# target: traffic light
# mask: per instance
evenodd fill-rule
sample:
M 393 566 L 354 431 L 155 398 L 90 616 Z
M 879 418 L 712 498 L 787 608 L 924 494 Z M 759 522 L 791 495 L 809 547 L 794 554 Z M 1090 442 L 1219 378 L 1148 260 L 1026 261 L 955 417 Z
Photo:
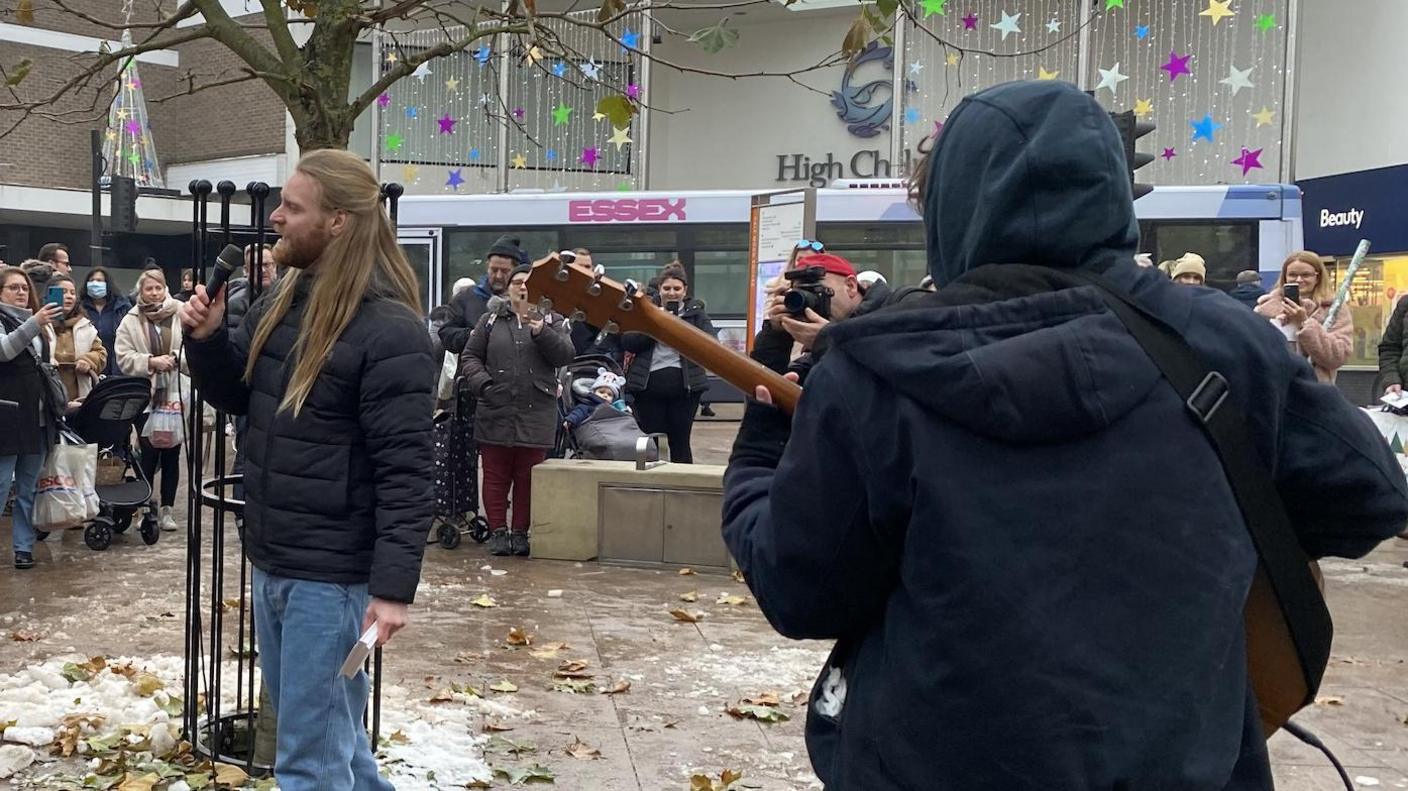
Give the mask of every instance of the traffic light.
M 137 189 L 135 180 L 129 177 L 115 176 L 111 180 L 110 192 L 111 198 L 110 216 L 111 228 L 114 232 L 136 233 L 138 220 L 136 212 Z
M 1135 171 L 1155 160 L 1154 155 L 1141 152 L 1136 149 L 1136 140 L 1156 130 L 1155 124 L 1139 120 L 1133 111 L 1126 111 L 1121 113 L 1109 113 L 1120 135 L 1134 199 L 1136 200 L 1152 191 L 1153 186 L 1136 182 Z

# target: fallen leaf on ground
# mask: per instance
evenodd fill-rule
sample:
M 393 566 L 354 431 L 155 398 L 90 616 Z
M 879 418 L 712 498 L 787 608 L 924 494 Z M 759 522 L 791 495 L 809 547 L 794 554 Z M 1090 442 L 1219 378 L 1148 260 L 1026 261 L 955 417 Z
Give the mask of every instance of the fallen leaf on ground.
M 141 776 L 129 772 L 125 776 L 122 782 L 116 787 L 116 791 L 152 791 L 158 782 L 161 782 L 162 778 L 157 773 L 149 773 Z
M 721 772 L 717 781 L 705 774 L 696 774 L 691 777 L 690 786 L 690 791 L 728 791 L 744 775 L 736 770 L 726 769 Z
M 150 697 L 165 687 L 164 682 L 159 678 L 149 673 L 139 673 L 131 680 L 135 687 L 135 691 L 142 697 Z
M 480 656 L 476 653 L 467 651 L 456 653 L 453 662 L 463 664 L 470 664 L 480 661 Z
M 670 729 L 675 729 L 680 721 L 677 720 L 670 720 L 672 721 L 667 721 L 663 724 L 663 728 Z
M 450 690 L 446 689 L 438 692 L 430 698 L 428 702 L 433 704 L 442 703 L 453 702 L 454 699 L 453 694 Z
M 525 785 L 531 783 L 555 783 L 555 776 L 550 769 L 537 764 L 526 767 L 518 767 L 498 768 L 494 770 L 494 775 L 506 779 L 512 785 Z
M 1316 698 L 1315 703 L 1317 705 L 1326 705 L 1341 706 L 1344 702 L 1343 698 L 1338 696 L 1325 696 Z
M 506 643 L 511 646 L 532 646 L 532 635 L 527 633 L 520 627 L 512 627 L 509 632 Z
M 487 721 L 483 726 L 482 730 L 487 733 L 495 733 L 512 731 L 513 727 L 494 721 Z
M 596 760 L 602 757 L 599 749 L 593 748 L 587 744 L 582 742 L 579 738 L 574 737 L 574 741 L 566 750 L 567 754 L 573 758 L 580 760 Z
M 474 606 L 485 608 L 493 608 L 498 606 L 494 599 L 487 594 L 483 594 L 469 602 Z
M 536 752 L 536 746 L 528 742 L 516 742 L 506 737 L 497 736 L 491 736 L 485 747 L 485 752 L 492 753 L 506 753 L 517 755 Z
M 572 679 L 559 679 L 554 681 L 551 687 L 552 691 L 563 692 L 574 694 L 591 694 L 595 692 L 596 688 L 594 682 L 588 679 Z
M 631 682 L 626 680 L 618 681 L 609 689 L 603 691 L 603 694 L 612 695 L 626 693 L 631 689 Z
M 63 667 L 61 675 L 72 683 L 89 680 L 106 667 L 106 659 L 100 655 L 82 663 L 66 663 Z
M 676 608 L 669 611 L 669 614 L 677 621 L 689 623 L 697 623 L 703 616 L 703 612 L 696 612 L 692 613 L 681 608 Z
M 507 693 L 514 693 L 519 691 L 519 687 L 511 682 L 506 680 L 504 680 L 489 686 L 489 689 L 496 692 Z
M 691 568 L 685 567 L 687 568 L 681 568 L 678 573 L 679 576 L 691 576 L 697 573 Z
M 691 591 L 679 595 L 679 600 L 690 604 L 698 601 L 698 595 L 697 591 Z
M 769 723 L 784 722 L 790 719 L 787 715 L 778 709 L 770 706 L 764 706 L 750 705 L 745 703 L 726 708 L 726 712 L 738 720 L 747 718 Z
M 402 731 L 398 729 L 389 736 L 387 738 L 388 741 L 394 744 L 407 744 L 410 740 Z
M 554 676 L 560 678 L 572 678 L 579 679 L 592 678 L 593 674 L 586 672 L 589 665 L 585 660 L 569 660 L 560 664 L 559 668 L 555 671 Z
M 223 610 L 229 611 L 238 609 L 242 601 L 238 598 L 227 598 L 222 601 Z
M 740 583 L 746 583 L 745 577 L 739 569 L 735 569 L 731 571 L 731 576 L 734 581 Z
M 775 707 L 781 704 L 779 693 L 771 691 L 767 691 L 755 696 L 744 698 L 742 702 L 747 705 L 760 706 L 771 706 Z
M 28 629 L 20 629 L 11 632 L 10 640 L 17 642 L 33 642 L 41 640 L 44 636 L 42 633 Z
M 569 645 L 565 643 L 556 643 L 552 644 L 540 645 L 538 647 L 530 651 L 530 655 L 539 659 L 552 659 L 556 658 L 558 653 L 570 649 Z
M 217 784 L 222 784 L 237 788 L 244 785 L 249 779 L 248 774 L 242 769 L 231 764 L 217 763 L 215 767 L 214 779 Z
M 737 606 L 745 604 L 747 600 L 745 597 L 723 593 L 719 597 L 715 603 L 722 605 Z

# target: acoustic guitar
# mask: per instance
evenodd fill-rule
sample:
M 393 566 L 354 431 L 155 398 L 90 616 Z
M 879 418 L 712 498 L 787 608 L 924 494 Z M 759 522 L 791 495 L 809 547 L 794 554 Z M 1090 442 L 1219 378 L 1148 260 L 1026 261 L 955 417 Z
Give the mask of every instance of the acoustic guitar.
M 657 339 L 751 396 L 757 386 L 764 386 L 772 393 L 774 404 L 790 413 L 795 410 L 802 388 L 765 366 L 720 344 L 715 338 L 659 307 L 633 282 L 620 283 L 604 277 L 602 272 L 562 263 L 554 254 L 535 263 L 527 283 L 529 297 L 549 308 L 614 332 L 641 332 Z M 1279 600 L 1263 571 L 1257 570 L 1245 608 L 1249 676 L 1257 696 L 1264 733 L 1267 739 L 1298 711 L 1314 701 Z M 1313 573 L 1320 582 L 1318 566 L 1311 564 Z

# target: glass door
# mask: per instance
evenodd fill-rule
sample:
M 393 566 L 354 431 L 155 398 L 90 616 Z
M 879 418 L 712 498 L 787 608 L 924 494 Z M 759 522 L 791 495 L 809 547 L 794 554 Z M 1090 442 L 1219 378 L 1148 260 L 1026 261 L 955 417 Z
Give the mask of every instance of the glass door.
M 398 243 L 406 256 L 418 280 L 423 309 L 427 313 L 441 303 L 441 229 L 398 229 Z

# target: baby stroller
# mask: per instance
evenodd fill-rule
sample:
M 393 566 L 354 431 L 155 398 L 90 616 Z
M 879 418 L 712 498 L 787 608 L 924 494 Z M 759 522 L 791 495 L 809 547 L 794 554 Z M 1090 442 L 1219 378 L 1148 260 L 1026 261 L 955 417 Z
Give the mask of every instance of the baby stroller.
M 65 418 L 68 427 L 86 442 L 99 446 L 99 469 L 95 489 L 101 504 L 101 512 L 85 527 L 84 538 L 89 549 L 100 551 L 109 548 L 114 533 L 124 533 L 138 511 L 145 511 L 140 520 L 139 533 L 146 546 L 156 544 L 160 536 L 156 507 L 151 501 L 152 487 L 142 472 L 131 442 L 134 424 L 149 404 L 151 383 L 144 377 L 117 376 L 103 379 L 95 385 L 79 409 Z
M 558 405 L 558 437 L 553 457 L 625 461 L 635 461 L 636 443 L 643 434 L 634 416 L 617 410 L 609 404 L 601 404 L 589 420 L 574 430 L 568 430 L 565 426 L 568 414 L 579 404 L 592 403 L 592 385 L 602 369 L 622 376 L 622 368 L 613 358 L 603 355 L 583 355 L 564 367 L 560 376 L 560 393 Z
M 467 534 L 478 543 L 486 542 L 491 532 L 487 521 L 479 514 L 477 460 L 477 445 L 474 438 L 474 400 L 466 390 L 467 384 L 463 377 L 456 377 L 452 409 L 439 412 L 433 421 L 434 444 L 435 506 L 433 521 L 436 539 L 444 549 L 453 549 L 460 544 L 462 536 Z

